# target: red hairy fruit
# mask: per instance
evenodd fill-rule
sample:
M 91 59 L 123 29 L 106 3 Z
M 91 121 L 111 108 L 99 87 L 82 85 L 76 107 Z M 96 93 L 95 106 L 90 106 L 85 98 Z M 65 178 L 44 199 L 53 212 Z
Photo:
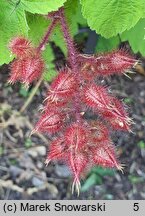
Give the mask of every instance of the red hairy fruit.
M 126 51 L 122 50 L 118 50 L 113 52 L 102 54 L 104 55 L 92 56 L 85 56 L 81 55 L 79 56 L 79 60 L 82 65 L 82 71 L 87 78 L 91 79 L 91 77 L 95 75 L 102 76 L 106 76 L 114 74 L 121 74 L 125 71 L 129 69 L 135 65 L 136 61 L 133 57 L 129 55 Z
M 97 121 L 93 121 L 95 120 L 91 121 L 90 125 L 91 127 L 91 132 L 94 133 L 94 136 L 91 137 L 97 142 L 103 141 L 102 142 L 106 140 L 107 139 L 109 139 L 109 131 L 107 127 L 101 122 L 99 120 Z
M 122 50 L 117 50 L 119 51 L 115 51 L 107 55 L 106 58 L 108 58 L 108 61 L 110 58 L 110 69 L 112 69 L 112 71 L 119 73 L 119 72 L 129 69 L 134 66 L 134 65 L 136 62 L 136 60 L 131 57 L 126 51 Z
M 101 109 L 101 111 L 105 110 L 109 107 L 110 101 L 110 95 L 109 95 L 106 87 L 99 85 L 92 84 L 91 86 L 90 86 L 85 89 L 84 90 L 84 101 L 88 107 L 99 110 L 100 111 Z
M 62 126 L 64 118 L 63 114 L 57 111 L 55 111 L 47 110 L 45 114 L 43 114 L 37 123 L 35 127 L 34 132 L 38 131 L 39 132 L 43 132 L 54 133 L 58 131 Z
M 58 138 L 51 142 L 50 145 L 49 150 L 46 161 L 45 163 L 47 164 L 52 160 L 63 160 L 65 158 L 66 160 L 67 154 L 68 149 L 64 142 L 64 139 L 60 137 L 61 138 Z
M 65 138 L 65 140 L 66 144 L 72 148 L 79 149 L 83 148 L 86 144 L 88 140 L 88 135 L 86 130 L 83 125 L 77 124 L 79 123 L 74 123 L 74 124 L 67 128 L 64 136 Z
M 94 79 L 94 74 L 95 70 L 94 66 L 88 63 L 87 63 L 83 65 L 81 69 L 81 72 L 83 77 L 85 81 L 90 81 L 90 80 Z
M 9 79 L 10 84 L 11 83 L 16 83 L 14 82 L 19 81 L 23 83 L 27 86 L 35 80 L 39 78 L 42 74 L 44 69 L 44 63 L 40 56 L 38 55 L 34 55 L 32 56 L 26 57 L 14 60 L 11 64 L 11 75 Z
M 32 47 L 30 41 L 25 38 L 21 37 L 16 37 L 10 42 L 9 47 L 13 54 L 14 54 L 18 57 L 17 58 L 11 65 L 11 76 L 9 80 L 9 82 L 13 83 L 17 81 L 21 81 L 23 83 L 27 86 L 35 80 L 39 79 L 43 72 L 44 68 L 44 62 L 41 57 L 40 53 L 36 49 Z
M 16 60 L 12 62 L 10 66 L 10 78 L 8 80 L 9 83 L 14 84 L 16 82 L 21 80 L 22 76 L 22 61 L 18 60 Z
M 116 51 L 97 57 L 96 60 L 96 74 L 105 75 L 117 74 L 122 73 L 120 74 L 124 73 L 124 71 L 129 69 L 129 68 L 133 67 L 136 61 L 124 51 L 122 50 L 118 50 L 120 51 Z
M 10 42 L 9 47 L 12 53 L 16 55 L 17 59 L 11 64 L 11 74 L 9 82 L 13 83 L 19 81 L 27 85 L 41 77 L 44 70 L 44 63 L 41 57 L 41 53 L 44 49 L 50 38 L 49 37 L 57 20 L 61 23 L 62 30 L 64 34 L 64 38 L 68 48 L 67 63 L 68 67 L 61 69 L 49 88 L 45 102 L 43 113 L 32 132 L 45 132 L 52 135 L 54 132 L 57 137 L 50 143 L 49 150 L 46 161 L 46 164 L 53 160 L 61 160 L 67 164 L 73 172 L 74 180 L 72 187 L 73 192 L 75 187 L 79 193 L 80 180 L 86 169 L 90 168 L 95 165 L 111 168 L 116 168 L 121 170 L 121 166 L 118 161 L 110 136 L 110 129 L 103 124 L 106 124 L 117 130 L 121 129 L 126 130 L 130 130 L 130 125 L 132 122 L 122 103 L 110 94 L 108 88 L 95 83 L 95 81 L 99 82 L 103 76 L 107 76 L 115 74 L 121 74 L 135 65 L 136 61 L 124 51 L 120 50 L 95 56 L 83 55 L 79 54 L 75 48 L 73 40 L 70 35 L 65 17 L 63 8 L 60 8 L 57 12 L 53 12 L 46 16 L 52 19 L 52 21 L 46 33 L 37 48 L 35 48 L 31 45 L 30 41 L 22 37 L 16 37 Z M 87 116 L 85 113 L 88 108 L 92 109 L 97 115 L 97 121 L 88 119 L 84 120 Z
M 111 101 L 111 104 L 110 109 L 106 109 L 102 114 L 102 115 L 111 125 L 114 129 L 130 130 L 130 126 L 133 122 L 128 116 L 128 114 L 125 109 L 122 103 L 117 99 L 113 97 L 112 97 L 110 101 Z
M 95 60 L 94 56 L 83 55 L 79 55 L 78 58 L 78 59 L 80 63 L 80 70 L 83 77 L 85 81 L 90 81 L 94 79 L 94 77 L 96 69 L 96 64 L 94 64 Z
M 56 78 L 52 83 L 48 93 L 48 97 L 46 98 L 48 101 L 57 103 L 60 99 L 65 97 L 67 98 L 71 96 L 72 96 L 72 95 L 75 91 L 76 84 L 75 79 L 75 78 L 74 74 L 69 72 L 70 71 L 65 72 L 67 71 L 60 71 L 60 72 Z
M 83 171 L 87 168 L 89 162 L 89 158 L 88 157 L 87 152 L 83 151 L 75 151 L 74 149 L 70 149 L 69 155 L 68 158 L 68 165 L 72 171 L 74 176 L 74 181 L 72 187 L 72 193 L 74 190 L 75 185 L 77 190 L 79 193 L 80 181 L 81 175 Z
M 76 178 L 80 178 L 80 176 L 82 172 L 86 168 L 88 163 L 89 163 L 88 158 L 87 152 L 83 151 L 80 151 L 76 152 L 72 150 L 72 153 L 70 150 L 69 157 L 69 164 Z
M 44 68 L 44 63 L 40 56 L 40 55 L 35 54 L 37 55 L 34 55 L 28 58 L 26 57 L 19 61 L 22 61 L 22 79 L 21 77 L 22 82 L 29 85 L 31 83 L 35 80 L 39 79 L 43 72 Z
M 116 157 L 113 145 L 107 141 L 108 142 L 99 143 L 97 147 L 95 148 L 94 153 L 93 160 L 95 164 L 103 167 L 114 168 L 119 168 L 120 165 L 119 164 Z
M 19 57 L 23 57 L 32 51 L 32 49 L 31 42 L 27 39 L 23 37 L 16 37 L 12 39 L 9 44 L 9 48 L 13 54 L 14 54 L 18 57 L 21 58 Z
M 61 108 L 65 107 L 68 102 L 67 98 L 57 98 L 57 101 L 52 100 L 54 101 L 50 100 L 49 96 L 44 100 L 45 103 L 44 107 L 44 111 L 48 109 L 50 108 L 48 107 L 54 108 L 55 110 L 56 106 L 56 102 L 57 103 L 57 107 L 60 108 Z

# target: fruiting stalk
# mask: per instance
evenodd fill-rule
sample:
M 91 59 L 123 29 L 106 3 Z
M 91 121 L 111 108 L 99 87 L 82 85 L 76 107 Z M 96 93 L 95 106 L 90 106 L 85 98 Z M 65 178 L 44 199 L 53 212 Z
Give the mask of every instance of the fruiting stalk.
M 78 87 L 76 90 L 74 98 L 74 110 L 76 118 L 76 121 L 80 123 L 81 121 L 81 116 L 80 111 L 81 113 L 79 101 L 80 96 L 79 92 L 79 81 L 81 77 L 80 76 L 79 67 L 77 59 L 77 53 L 75 48 L 74 43 L 69 32 L 69 28 L 67 24 L 64 12 L 64 8 L 59 9 L 60 19 L 61 26 L 64 36 L 64 38 L 66 42 L 68 53 L 68 62 L 70 66 L 72 73 L 74 73 L 75 74 L 76 84 Z

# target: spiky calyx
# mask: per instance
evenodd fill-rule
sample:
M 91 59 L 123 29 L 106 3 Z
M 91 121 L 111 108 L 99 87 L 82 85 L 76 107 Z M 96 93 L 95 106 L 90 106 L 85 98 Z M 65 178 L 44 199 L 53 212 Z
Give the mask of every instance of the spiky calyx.
M 64 139 L 61 137 L 58 138 L 51 142 L 49 149 L 49 155 L 48 153 L 47 158 L 45 162 L 47 166 L 49 162 L 53 160 L 62 160 L 66 159 L 68 147 L 67 149 L 66 146 L 64 142 Z M 65 153 L 65 158 L 64 156 Z
M 80 179 L 85 170 L 95 165 L 100 166 L 112 168 L 121 169 L 121 166 L 117 159 L 114 147 L 110 140 L 109 133 L 108 129 L 102 125 L 98 120 L 97 124 L 98 128 L 94 130 L 94 125 L 90 123 L 90 127 L 85 120 L 81 125 L 75 122 L 70 126 L 63 130 L 62 135 L 50 143 L 50 146 L 46 161 L 46 164 L 53 160 L 60 160 L 66 163 L 71 169 L 74 176 L 74 181 L 72 189 L 73 191 L 75 187 L 79 191 L 80 183 Z M 97 131 L 100 132 L 99 129 L 103 130 L 105 131 L 101 131 L 102 135 L 98 135 Z
M 103 118 L 107 120 L 111 125 L 113 128 L 117 130 L 118 129 L 131 131 L 130 128 L 131 124 L 133 124 L 133 123 L 132 119 L 128 117 L 128 114 L 123 103 L 120 102 L 117 98 L 111 97 L 110 102 L 110 109 L 107 109 L 104 111 L 102 113 Z
M 91 134 L 95 134 L 94 138 L 92 135 L 92 138 L 93 142 L 98 143 L 103 141 L 101 140 L 107 140 L 107 138 L 109 142 L 109 130 L 107 128 L 101 121 L 97 120 L 92 120 L 90 123 L 91 130 Z
M 57 104 L 63 98 L 67 98 L 67 99 L 72 96 L 75 91 L 76 86 L 75 77 L 71 72 L 66 69 L 65 71 L 60 71 L 58 75 L 52 83 L 50 88 L 48 92 L 47 100 L 52 103 L 53 102 L 55 102 Z
M 51 13 L 50 18 L 54 21 L 48 30 L 45 36 L 37 49 L 29 48 L 30 44 L 25 39 L 23 43 L 25 47 L 17 46 L 20 49 L 14 50 L 13 44 L 10 45 L 11 49 L 18 59 L 11 65 L 12 71 L 10 81 L 14 82 L 18 80 L 25 83 L 30 83 L 37 77 L 41 75 L 41 71 L 43 68 L 43 61 L 41 60 L 40 53 L 43 49 L 44 45 L 48 42 L 48 38 L 56 20 L 60 22 L 68 50 L 68 66 L 58 72 L 58 74 L 50 86 L 45 101 L 44 111 L 33 132 L 35 131 L 49 133 L 56 133 L 55 139 L 51 142 L 46 161 L 46 164 L 54 160 L 62 160 L 69 166 L 72 171 L 74 178 L 72 189 L 73 192 L 75 187 L 79 191 L 80 183 L 80 179 L 85 170 L 95 165 L 99 165 L 105 167 L 121 169 L 121 166 L 117 159 L 116 153 L 110 137 L 110 131 L 108 128 L 112 127 L 117 130 L 121 129 L 126 130 L 130 130 L 130 124 L 132 123 L 122 103 L 111 94 L 109 93 L 108 88 L 95 83 L 95 78 L 99 80 L 103 75 L 104 77 L 115 74 L 123 74 L 125 71 L 134 66 L 136 61 L 123 50 L 109 53 L 97 56 L 91 56 L 79 55 L 76 50 L 73 41 L 71 37 L 65 17 L 63 8 L 60 8 L 58 12 Z M 85 120 L 85 116 L 84 114 L 88 108 L 99 115 L 96 122 L 91 120 Z M 23 52 L 24 57 L 21 56 Z M 29 50 L 28 54 L 26 50 Z M 16 45 L 20 43 L 15 43 Z
M 16 37 L 11 40 L 9 44 L 9 48 L 13 54 L 20 58 L 22 58 L 32 52 L 33 49 L 31 43 L 28 39 L 25 38 L 20 36 L 21 37 Z
M 16 60 L 12 62 L 10 66 L 10 76 L 8 80 L 8 83 L 13 84 L 18 81 L 20 81 L 22 77 L 21 75 L 22 63 L 21 65 L 22 62 L 18 60 Z
M 44 68 L 44 62 L 41 58 L 41 56 L 37 54 L 32 54 L 34 55 L 27 57 L 29 56 L 22 57 L 24 58 L 19 58 L 15 60 L 11 63 L 11 72 L 9 80 L 10 83 L 13 83 L 19 81 L 26 85 L 24 86 L 29 86 L 29 84 L 36 80 L 38 80 L 41 76 L 43 72 Z
M 12 53 L 13 54 L 17 56 L 16 63 L 14 61 L 11 66 L 11 76 L 9 80 L 10 83 L 15 83 L 13 82 L 19 81 L 25 84 L 26 87 L 35 80 L 40 78 L 41 80 L 41 76 L 44 70 L 44 62 L 41 57 L 41 53 L 45 48 L 46 44 L 47 44 L 51 33 L 53 29 L 56 25 L 58 21 L 58 17 L 54 17 L 53 16 L 52 21 L 47 30 L 38 47 L 33 47 L 31 41 L 23 37 L 19 36 L 12 39 L 9 44 L 9 48 Z M 18 70 L 19 67 L 19 72 Z
M 108 93 L 107 88 L 104 87 L 104 86 L 92 84 L 92 85 L 87 86 L 86 90 L 85 88 L 84 91 L 84 101 L 88 107 L 95 109 L 101 110 L 101 111 L 105 110 L 109 107 L 110 101 L 110 97 Z
M 8 81 L 13 84 L 14 83 L 18 81 L 22 82 L 27 87 L 34 81 L 39 79 L 41 76 L 44 70 L 44 62 L 41 57 L 41 54 L 36 50 L 38 49 L 34 48 L 29 40 L 22 37 L 15 37 L 10 43 L 9 47 L 13 53 L 14 54 L 15 54 L 17 58 L 11 63 L 11 68 L 10 66 L 11 72 L 10 77 Z
M 60 130 L 63 124 L 64 116 L 65 115 L 61 113 L 61 112 L 53 110 L 49 109 L 51 110 L 46 110 L 45 114 L 43 114 L 37 123 L 34 129 L 34 132 L 41 132 L 54 133 Z
M 88 135 L 87 131 L 84 126 L 77 123 L 75 123 L 73 124 L 67 128 L 64 137 L 65 135 L 65 138 L 67 145 L 71 146 L 71 148 L 75 148 L 77 151 L 77 149 L 81 149 L 86 145 L 88 137 Z
M 22 82 L 29 85 L 31 83 L 36 80 L 38 80 L 41 76 L 43 72 L 44 68 L 44 62 L 39 54 L 34 54 L 34 55 L 28 58 L 23 58 L 22 63 Z
M 95 84 L 94 77 L 98 78 L 98 76 L 108 76 L 114 74 L 123 74 L 124 71 L 134 66 L 135 60 L 123 51 L 116 51 L 99 56 L 95 56 L 89 57 L 90 56 L 77 55 L 72 40 L 70 40 L 70 35 L 67 31 L 67 27 L 62 17 L 62 29 L 65 31 L 64 36 L 67 43 L 69 53 L 68 54 L 69 68 L 68 66 L 60 71 L 50 86 L 46 99 L 45 110 L 49 109 L 56 110 L 56 106 L 59 112 L 65 111 L 66 116 L 61 123 L 64 126 L 59 129 L 59 133 L 57 137 L 50 145 L 46 161 L 46 164 L 54 160 L 61 160 L 67 164 L 73 172 L 74 180 L 72 187 L 72 192 L 76 188 L 79 192 L 80 183 L 80 179 L 87 169 L 95 165 L 110 168 L 122 169 L 122 167 L 118 160 L 115 148 L 111 140 L 110 135 L 111 128 L 118 130 L 130 130 L 130 126 L 132 122 L 128 116 L 128 114 L 122 103 L 110 93 L 109 89 L 106 86 Z M 85 120 L 84 115 L 88 108 L 98 114 L 98 120 Z M 76 56 L 74 60 L 74 52 Z
M 137 61 L 130 55 L 126 51 L 122 49 L 123 50 L 119 50 L 115 51 L 100 55 L 95 56 L 79 55 L 78 59 L 79 61 L 82 66 L 81 72 L 86 79 L 89 80 L 93 79 L 94 76 L 102 76 L 104 77 L 115 74 L 120 75 L 124 73 L 134 66 L 135 65 Z

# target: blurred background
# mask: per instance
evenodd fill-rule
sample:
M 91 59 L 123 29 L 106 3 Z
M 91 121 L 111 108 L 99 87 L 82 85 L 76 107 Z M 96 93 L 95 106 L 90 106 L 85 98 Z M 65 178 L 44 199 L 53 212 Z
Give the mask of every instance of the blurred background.
M 103 169 L 100 167 L 94 167 L 81 182 L 82 186 L 81 192 L 79 197 L 71 194 L 71 187 L 72 181 L 71 174 L 66 165 L 59 163 L 52 163 L 46 168 L 44 164 L 49 144 L 52 138 L 41 134 L 36 134 L 30 137 L 30 133 L 40 114 L 39 109 L 45 96 L 50 83 L 46 81 L 40 81 L 36 84 L 32 85 L 27 91 L 20 83 L 13 86 L 7 84 L 7 80 L 9 76 L 9 65 L 3 65 L 0 69 L 0 199 L 89 199 L 105 199 L 109 200 L 116 199 L 145 199 L 145 109 L 145 76 L 144 64 L 145 60 L 139 52 L 135 55 L 131 49 L 128 42 L 120 42 L 116 44 L 118 48 L 125 48 L 141 62 L 133 69 L 134 73 L 130 74 L 130 78 L 123 76 L 113 76 L 103 82 L 110 85 L 113 93 L 121 99 L 128 107 L 129 112 L 135 123 L 132 127 L 132 133 L 118 132 L 112 132 L 112 138 L 118 150 L 119 158 L 121 163 L 125 164 L 124 173 L 109 169 Z M 91 54 L 96 52 L 113 50 L 112 46 L 108 49 L 109 39 L 104 39 L 103 43 L 98 42 L 104 38 L 91 31 L 87 28 L 81 28 L 75 38 L 76 42 L 80 51 L 84 53 Z M 56 69 L 65 63 L 64 56 L 59 47 L 52 43 L 50 44 L 55 54 L 53 63 Z

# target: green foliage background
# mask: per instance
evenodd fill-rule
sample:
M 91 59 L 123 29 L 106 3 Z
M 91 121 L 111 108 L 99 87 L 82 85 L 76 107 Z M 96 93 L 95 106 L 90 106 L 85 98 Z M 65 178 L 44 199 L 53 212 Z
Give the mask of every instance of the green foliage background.
M 25 36 L 31 39 L 33 43 L 37 46 L 44 34 L 50 23 L 50 21 L 45 16 L 50 12 L 58 10 L 62 6 L 64 6 L 66 15 L 72 36 L 74 36 L 78 33 L 79 25 L 84 26 L 88 26 L 98 34 L 99 36 L 96 48 L 96 52 L 100 52 L 109 51 L 118 47 L 121 42 L 128 41 L 134 53 L 140 52 L 143 55 L 145 55 L 145 43 L 144 39 L 145 31 L 145 7 L 144 0 L 100 0 L 37 0 L 0 0 L 0 65 L 7 64 L 14 58 L 8 50 L 8 43 L 14 36 L 21 35 Z M 55 74 L 56 74 L 53 63 L 54 57 L 53 51 L 50 45 L 48 44 L 43 54 L 46 64 L 47 70 L 45 74 L 45 79 L 50 81 Z M 62 51 L 65 56 L 67 52 L 62 33 L 58 25 L 52 34 L 51 39 Z

